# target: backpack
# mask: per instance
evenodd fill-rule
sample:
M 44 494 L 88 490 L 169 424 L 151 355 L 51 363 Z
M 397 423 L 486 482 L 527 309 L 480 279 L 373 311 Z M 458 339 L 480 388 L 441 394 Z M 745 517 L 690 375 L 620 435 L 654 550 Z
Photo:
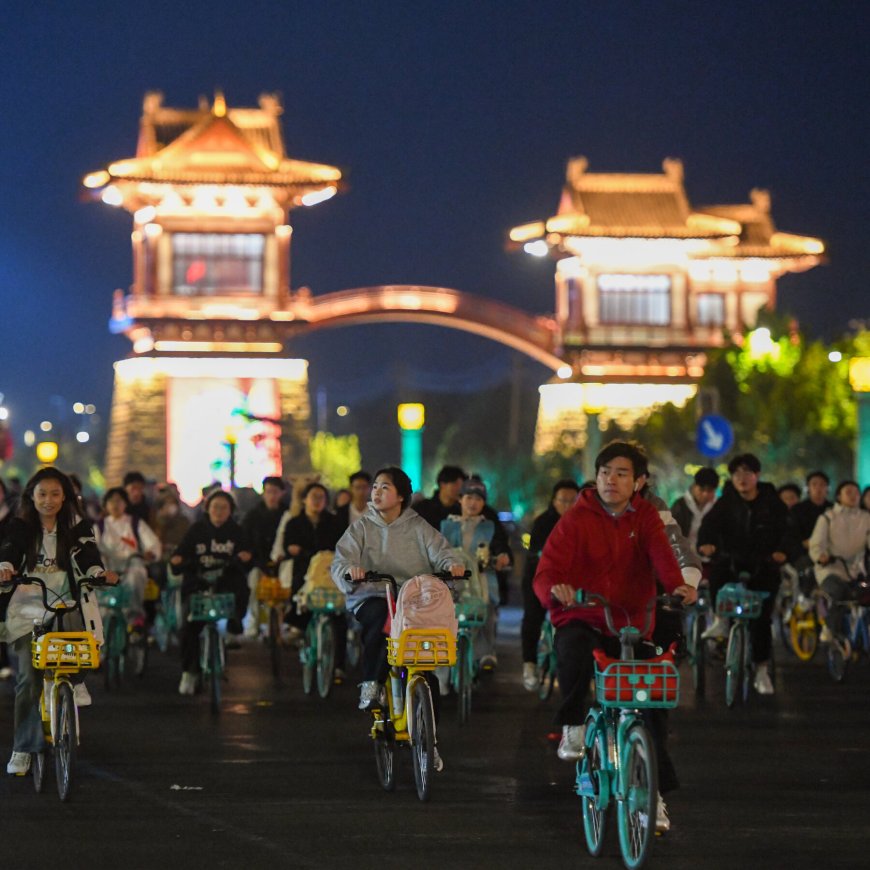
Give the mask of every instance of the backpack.
M 404 583 L 399 591 L 395 612 L 391 622 L 390 636 L 397 639 L 405 629 L 445 628 L 455 635 L 458 629 L 453 599 L 450 589 L 436 577 L 424 574 L 415 576 Z
M 337 589 L 332 579 L 330 569 L 334 555 L 333 551 L 324 550 L 316 553 L 312 556 L 299 594 L 306 597 L 313 589 L 324 588 L 332 590 Z

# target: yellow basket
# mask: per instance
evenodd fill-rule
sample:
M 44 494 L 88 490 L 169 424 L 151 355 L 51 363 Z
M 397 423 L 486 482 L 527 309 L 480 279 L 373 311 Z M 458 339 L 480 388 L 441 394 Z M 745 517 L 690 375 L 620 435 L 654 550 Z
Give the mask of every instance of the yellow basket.
M 431 669 L 442 666 L 453 666 L 456 661 L 456 641 L 451 631 L 447 629 L 405 629 L 398 638 L 387 637 L 388 649 L 388 661 L 390 665 L 411 666 L 423 669 Z
M 257 597 L 259 601 L 284 601 L 289 600 L 291 593 L 291 588 L 282 586 L 277 578 L 266 576 L 265 575 L 260 577 L 257 588 Z
M 77 632 L 50 632 L 32 641 L 32 660 L 34 668 L 41 670 L 50 670 L 64 672 L 73 672 L 85 669 L 94 669 L 99 667 L 100 659 L 97 641 L 92 633 L 84 631 Z
M 161 595 L 161 591 L 159 586 L 154 579 L 149 577 L 146 582 L 144 593 L 144 600 L 149 602 L 158 601 Z

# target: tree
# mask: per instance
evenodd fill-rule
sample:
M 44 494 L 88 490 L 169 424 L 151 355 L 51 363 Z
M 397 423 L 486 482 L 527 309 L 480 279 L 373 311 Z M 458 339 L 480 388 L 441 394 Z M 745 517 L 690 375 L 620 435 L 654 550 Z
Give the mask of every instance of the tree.
M 347 486 L 349 476 L 361 468 L 361 455 L 357 435 L 336 436 L 331 433 L 320 431 L 313 436 L 310 442 L 311 467 L 320 474 L 323 482 L 329 487 L 335 489 Z

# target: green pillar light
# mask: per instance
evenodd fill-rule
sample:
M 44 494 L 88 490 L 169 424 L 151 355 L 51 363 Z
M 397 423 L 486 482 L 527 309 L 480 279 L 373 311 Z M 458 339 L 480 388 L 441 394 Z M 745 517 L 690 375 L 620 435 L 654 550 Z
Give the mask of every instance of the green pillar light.
M 858 423 L 855 456 L 855 472 L 856 480 L 864 487 L 870 480 L 870 357 L 855 357 L 849 361 L 849 375 L 850 383 L 856 395 Z
M 401 461 L 403 470 L 407 473 L 411 481 L 414 491 L 420 491 L 422 480 L 422 436 L 425 420 L 425 409 L 423 403 L 404 403 L 398 405 L 397 412 L 398 424 L 401 431 Z

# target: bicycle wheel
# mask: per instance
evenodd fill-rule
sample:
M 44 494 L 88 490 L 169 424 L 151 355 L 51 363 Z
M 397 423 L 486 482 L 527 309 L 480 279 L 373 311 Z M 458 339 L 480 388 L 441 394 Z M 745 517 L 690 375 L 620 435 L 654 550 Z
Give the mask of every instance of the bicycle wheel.
M 542 631 L 538 641 L 536 660 L 537 664 L 538 686 L 538 695 L 541 700 L 547 700 L 551 696 L 555 681 L 555 669 L 553 661 L 552 634 L 545 626 Z
M 627 734 L 624 747 L 624 759 L 623 780 L 624 798 L 617 803 L 619 839 L 624 865 L 631 870 L 642 866 L 647 860 L 655 833 L 658 789 L 658 775 L 655 753 L 650 735 L 645 726 L 639 723 L 631 727 Z
M 607 768 L 607 739 L 602 716 L 591 714 L 586 718 L 586 752 L 578 767 L 577 791 L 581 795 L 583 828 L 589 853 L 594 857 L 599 856 L 603 850 L 611 802 L 611 784 L 610 773 Z
M 831 677 L 835 682 L 840 683 L 845 679 L 851 654 L 851 646 L 848 640 L 840 636 L 834 636 L 828 646 L 827 660 L 828 670 Z
M 161 609 L 155 616 L 153 628 L 155 641 L 161 653 L 165 653 L 169 645 L 170 632 L 169 621 L 164 613 Z
M 42 793 L 45 786 L 47 770 L 46 757 L 45 751 L 31 753 L 31 771 L 33 778 L 34 788 L 37 793 Z
M 300 651 L 300 657 L 302 665 L 302 670 L 303 690 L 305 694 L 311 694 L 314 686 L 317 654 L 317 642 L 316 629 L 314 619 L 310 620 L 304 636 L 303 646 Z
M 147 664 L 148 654 L 148 647 L 147 634 L 144 627 L 140 628 L 136 627 L 129 635 L 127 645 L 127 654 L 130 670 L 136 677 L 143 678 Z
M 697 697 L 704 697 L 706 684 L 706 641 L 702 636 L 707 626 L 706 614 L 700 611 L 693 620 L 690 636 L 690 656 L 695 693 Z
M 395 787 L 395 776 L 394 759 L 395 741 L 390 737 L 380 731 L 374 738 L 374 748 L 379 781 L 384 791 L 393 791 Z
M 747 703 L 749 698 L 750 691 L 753 681 L 753 674 L 752 651 L 750 630 L 748 625 L 743 625 L 743 645 L 741 693 L 743 703 Z M 772 652 L 769 672 L 771 679 L 773 679 Z
M 221 702 L 223 670 L 222 641 L 214 624 L 210 623 L 208 627 L 209 647 L 210 694 L 211 712 L 217 715 L 221 710 Z
M 725 667 L 726 673 L 726 680 L 725 695 L 726 705 L 730 708 L 734 706 L 738 693 L 740 684 L 743 677 L 743 626 L 739 621 L 735 621 L 729 633 Z
M 66 801 L 70 793 L 73 777 L 73 770 L 77 745 L 77 721 L 72 689 L 69 683 L 63 682 L 57 689 L 53 710 L 54 720 L 54 752 L 58 794 L 61 801 Z
M 789 639 L 788 646 L 798 659 L 804 662 L 808 662 L 812 660 L 818 648 L 818 642 L 820 630 L 816 613 L 814 608 L 805 611 L 796 604 L 792 609 L 788 620 L 787 633 Z
M 457 639 L 456 664 L 456 684 L 458 720 L 460 725 L 466 724 L 470 716 L 473 674 L 472 672 L 473 666 L 470 638 L 462 632 Z
M 318 651 L 316 669 L 318 693 L 321 698 L 327 698 L 333 686 L 335 669 L 335 630 L 333 618 L 326 617 L 320 619 L 319 630 Z
M 120 687 L 123 670 L 123 666 L 126 643 L 126 625 L 118 614 L 113 613 L 110 617 L 105 632 L 104 678 L 105 688 L 109 691 Z
M 273 678 L 278 682 L 281 677 L 281 635 L 280 637 L 281 627 L 280 616 L 277 608 L 273 606 L 269 608 L 268 635 L 268 641 Z
M 412 722 L 412 760 L 418 799 L 427 801 L 430 795 L 431 779 L 434 768 L 435 729 L 433 707 L 429 688 L 425 679 L 419 677 L 414 684 L 411 700 L 410 718 Z
M 361 658 L 361 643 L 359 631 L 353 627 L 349 627 L 347 634 L 347 647 L 346 662 L 348 669 L 353 670 L 357 668 Z M 349 621 L 352 617 L 348 613 Z

